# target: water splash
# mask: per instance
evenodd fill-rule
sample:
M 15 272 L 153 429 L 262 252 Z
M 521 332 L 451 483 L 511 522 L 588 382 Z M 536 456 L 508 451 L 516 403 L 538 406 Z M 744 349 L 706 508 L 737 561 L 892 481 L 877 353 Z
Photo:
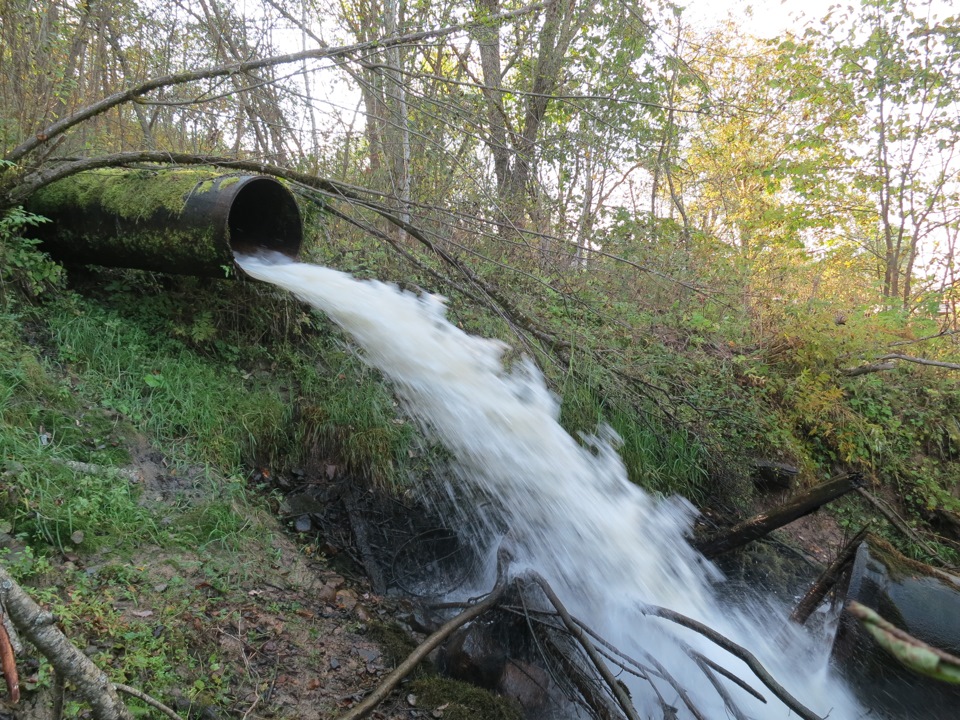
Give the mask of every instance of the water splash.
M 626 471 L 611 445 L 599 439 L 589 448 L 575 441 L 559 426 L 559 405 L 533 364 L 521 362 L 507 372 L 502 362 L 505 344 L 469 335 L 447 321 L 442 298 L 430 295 L 418 296 L 377 281 L 357 281 L 347 274 L 274 255 L 238 256 L 237 263 L 251 276 L 289 290 L 325 313 L 354 337 L 368 362 L 389 377 L 410 415 L 457 457 L 460 476 L 489 496 L 498 498 L 521 562 L 535 568 L 554 586 L 572 610 L 626 653 L 650 651 L 679 678 L 697 678 L 686 683 L 696 704 L 713 718 L 727 717 L 723 703 L 688 658 L 677 637 L 747 679 L 751 672 L 695 634 L 638 613 L 640 603 L 662 605 L 697 619 L 747 647 L 814 711 L 838 720 L 850 720 L 864 716 L 843 686 L 827 674 L 825 651 L 797 628 L 789 628 L 784 614 L 770 607 L 734 608 L 722 607 L 711 587 L 720 575 L 686 540 L 694 512 L 684 500 L 655 498 L 628 481 Z M 731 685 L 730 692 L 753 719 L 796 717 L 773 697 L 763 705 Z M 653 713 L 657 705 L 642 686 L 633 693 L 640 712 Z M 661 689 L 668 701 L 685 711 L 669 687 Z

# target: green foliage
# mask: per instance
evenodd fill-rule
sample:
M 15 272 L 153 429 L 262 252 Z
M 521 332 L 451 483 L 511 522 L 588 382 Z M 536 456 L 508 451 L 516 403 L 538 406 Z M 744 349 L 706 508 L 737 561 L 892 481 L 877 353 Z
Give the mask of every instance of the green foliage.
M 0 218 L 0 302 L 5 306 L 10 302 L 8 284 L 12 284 L 28 297 L 32 298 L 40 296 L 46 292 L 60 287 L 63 281 L 62 268 L 50 260 L 47 254 L 38 249 L 39 241 L 26 237 L 24 233 L 41 224 L 48 221 L 45 217 L 26 211 L 21 207 L 15 207 L 4 211 Z

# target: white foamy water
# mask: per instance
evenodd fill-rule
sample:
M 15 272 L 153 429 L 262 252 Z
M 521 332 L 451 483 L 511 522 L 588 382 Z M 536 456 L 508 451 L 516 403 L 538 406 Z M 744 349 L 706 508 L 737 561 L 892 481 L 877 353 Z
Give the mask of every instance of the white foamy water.
M 642 604 L 660 605 L 695 618 L 749 649 L 791 693 L 821 717 L 844 720 L 866 717 L 842 684 L 827 673 L 827 643 L 816 643 L 801 630 L 787 626 L 786 613 L 773 608 L 733 608 L 721 606 L 712 588 L 720 576 L 686 541 L 694 510 L 682 499 L 656 499 L 629 481 L 619 456 L 601 441 L 591 450 L 574 441 L 559 425 L 559 405 L 536 369 L 526 362 L 507 372 L 501 361 L 504 344 L 466 334 L 446 320 L 442 298 L 416 295 L 376 281 L 359 281 L 335 270 L 291 261 L 280 254 L 237 257 L 238 264 L 251 276 L 289 290 L 326 314 L 356 339 L 367 361 L 391 380 L 407 411 L 458 459 L 460 476 L 500 502 L 517 556 L 514 571 L 529 566 L 544 575 L 573 613 L 627 654 L 638 657 L 649 651 L 677 678 L 709 720 L 730 717 L 720 697 L 680 645 L 686 643 L 743 678 L 768 699 L 764 705 L 728 681 L 720 680 L 750 719 L 796 718 L 742 663 L 693 632 L 638 612 Z M 626 678 L 642 718 L 664 716 L 648 685 Z M 680 718 L 693 717 L 670 686 L 658 680 L 658 689 Z

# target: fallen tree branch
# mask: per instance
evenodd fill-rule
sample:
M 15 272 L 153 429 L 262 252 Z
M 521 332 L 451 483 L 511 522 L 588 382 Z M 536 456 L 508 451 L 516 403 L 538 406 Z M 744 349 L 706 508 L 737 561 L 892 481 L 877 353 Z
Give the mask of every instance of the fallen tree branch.
M 893 361 L 903 361 L 928 366 L 956 370 L 960 370 L 960 363 L 955 363 L 939 361 L 896 353 L 891 353 L 878 358 L 877 362 L 857 367 L 845 369 L 841 371 L 844 376 L 856 376 L 869 373 L 893 369 L 897 366 Z
M 719 680 L 713 671 L 715 664 L 708 664 L 703 656 L 697 653 L 692 652 L 692 649 L 688 648 L 688 654 L 701 671 L 702 671 L 723 701 L 726 709 L 731 716 L 736 720 L 749 720 L 733 699 L 731 695 Z
M 767 699 L 750 685 L 727 669 L 691 647 L 684 644 L 686 652 L 698 663 L 702 662 L 713 671 L 725 677 L 752 696 L 767 705 Z
M 932 557 L 940 557 L 935 549 L 930 546 L 885 502 L 862 487 L 858 487 L 857 492 L 885 517 L 888 521 L 909 539 L 920 547 Z
M 553 590 L 544 578 L 537 573 L 531 572 L 526 575 L 538 585 L 556 609 L 559 615 L 571 636 L 578 641 L 609 687 L 621 708 L 629 720 L 641 720 L 628 694 L 619 682 L 614 677 L 585 632 L 574 620 Z
M 44 610 L 31 599 L 4 569 L 0 566 L 0 603 L 5 609 L 18 631 L 44 655 L 58 673 L 73 683 L 82 697 L 91 706 L 95 720 L 133 720 L 133 716 L 120 699 L 114 686 L 107 677 L 88 657 L 78 650 L 56 626 L 53 615 Z
M 365 717 L 374 710 L 419 663 L 455 630 L 490 610 L 500 601 L 506 589 L 506 569 L 510 559 L 509 553 L 502 548 L 498 553 L 498 578 L 492 590 L 481 600 L 450 620 L 426 639 L 401 663 L 362 701 L 339 717 L 338 720 L 358 720 Z
M 786 503 L 767 512 L 756 515 L 741 522 L 728 529 L 702 539 L 693 544 L 707 557 L 715 557 L 764 536 L 770 532 L 812 512 L 827 503 L 860 486 L 864 480 L 860 473 L 843 473 L 791 499 Z
M 804 720 L 825 720 L 802 704 L 777 682 L 751 652 L 709 627 L 698 621 L 666 608 L 650 605 L 639 607 L 643 614 L 659 617 L 675 623 L 699 633 L 720 647 L 744 662 L 763 684 L 789 708 Z
M 554 638 L 547 636 L 543 638 L 545 649 L 549 650 L 554 661 L 559 664 L 560 669 L 575 690 L 583 699 L 577 702 L 588 708 L 591 716 L 597 720 L 621 720 L 622 717 L 609 697 L 602 692 L 602 686 L 595 679 L 587 674 L 582 667 L 574 663 L 569 651 L 559 646 Z M 543 657 L 546 661 L 549 657 L 544 653 Z
M 140 700 L 161 712 L 172 720 L 183 720 L 183 718 L 172 709 L 149 695 L 133 687 L 118 683 L 114 683 L 114 687 L 119 691 L 125 694 Z
M 865 538 L 872 523 L 868 522 L 843 548 L 836 558 L 821 574 L 796 606 L 789 619 L 799 624 L 804 624 L 813 612 L 821 603 L 826 595 L 839 579 L 842 573 L 852 561 L 859 545 Z

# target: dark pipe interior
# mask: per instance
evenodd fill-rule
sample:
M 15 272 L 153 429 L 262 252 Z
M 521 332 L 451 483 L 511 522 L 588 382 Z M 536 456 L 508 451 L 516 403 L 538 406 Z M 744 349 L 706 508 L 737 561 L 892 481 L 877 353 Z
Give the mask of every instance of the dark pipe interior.
M 270 178 L 255 178 L 243 184 L 232 201 L 227 222 L 227 239 L 232 251 L 244 253 L 250 253 L 260 250 L 274 250 L 294 258 L 298 254 L 302 241 L 302 225 L 299 209 L 293 196 L 285 186 Z

